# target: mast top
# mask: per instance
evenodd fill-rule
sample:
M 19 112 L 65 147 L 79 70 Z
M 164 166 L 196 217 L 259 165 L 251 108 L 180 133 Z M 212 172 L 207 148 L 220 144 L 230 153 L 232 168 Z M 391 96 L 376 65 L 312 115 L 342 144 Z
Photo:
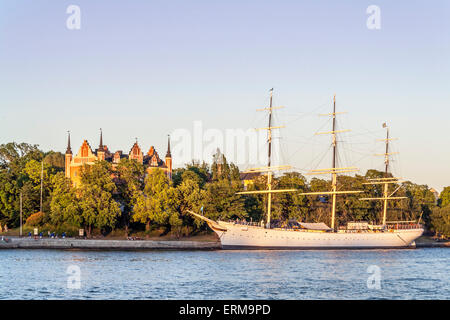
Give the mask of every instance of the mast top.
M 363 191 L 359 190 L 351 191 L 342 191 L 337 189 L 337 175 L 340 173 L 359 171 L 359 169 L 355 167 L 337 167 L 337 140 L 336 133 L 351 131 L 349 130 L 337 130 L 336 125 L 336 115 L 343 112 L 336 113 L 336 93 L 333 96 L 333 109 L 332 113 L 324 114 L 322 115 L 332 116 L 332 130 L 328 132 L 319 132 L 315 135 L 322 134 L 332 134 L 332 148 L 333 146 L 332 163 L 331 168 L 311 170 L 308 174 L 314 175 L 323 174 L 331 174 L 331 190 L 329 191 L 299 193 L 302 195 L 320 195 L 327 194 L 332 195 L 331 216 L 331 229 L 335 229 L 336 201 L 336 196 L 342 194 L 362 193 Z
M 385 142 L 385 153 L 379 155 L 385 156 L 385 167 L 384 178 L 378 178 L 366 179 L 370 181 L 363 184 L 380 184 L 384 185 L 382 197 L 372 197 L 360 198 L 360 200 L 383 200 L 383 212 L 382 225 L 386 225 L 387 212 L 388 206 L 388 200 L 399 200 L 408 198 L 406 197 L 395 197 L 393 196 L 399 189 L 401 185 L 397 188 L 389 195 L 388 192 L 388 184 L 396 184 L 404 181 L 399 180 L 402 178 L 389 177 L 389 163 L 390 161 L 389 156 L 393 154 L 397 154 L 397 152 L 389 152 L 389 140 L 395 140 L 395 138 L 389 138 L 389 128 L 385 121 L 382 125 L 383 128 L 386 128 L 386 139 L 378 139 Z

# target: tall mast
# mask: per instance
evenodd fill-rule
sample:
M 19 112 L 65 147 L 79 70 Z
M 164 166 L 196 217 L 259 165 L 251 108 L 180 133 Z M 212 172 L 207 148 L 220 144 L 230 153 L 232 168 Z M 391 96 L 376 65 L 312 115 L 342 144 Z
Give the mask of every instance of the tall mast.
M 43 194 L 43 160 L 41 163 L 41 180 L 40 197 L 40 212 L 44 212 L 42 210 Z
M 272 166 L 271 164 L 272 130 L 282 128 L 285 126 L 272 126 L 272 114 L 274 109 L 278 109 L 283 108 L 282 106 L 278 107 L 273 107 L 273 87 L 270 91 L 270 102 L 268 108 L 257 109 L 257 111 L 269 111 L 269 118 L 268 127 L 262 128 L 257 128 L 256 130 L 268 130 L 268 163 L 267 167 L 255 168 L 245 171 L 245 173 L 267 172 L 267 190 L 263 190 L 249 191 L 238 192 L 237 194 L 268 194 L 266 228 L 270 228 L 271 224 L 271 209 L 272 193 L 287 192 L 297 192 L 297 189 L 290 189 L 272 190 L 272 185 L 273 171 L 283 170 L 290 169 L 290 166 Z
M 333 100 L 333 113 L 332 115 L 333 119 L 332 124 L 332 142 L 333 148 L 332 171 L 332 208 L 331 227 L 334 231 L 335 223 L 336 201 L 337 182 L 336 163 L 336 154 L 337 148 L 336 129 L 336 95 L 334 95 Z
M 386 147 L 385 148 L 385 178 L 389 177 L 388 176 L 389 158 L 389 126 L 388 128 L 386 124 L 384 124 L 386 128 L 386 136 L 385 143 Z
M 271 166 L 271 151 L 272 133 L 272 129 L 271 125 L 272 119 L 272 111 L 273 91 L 273 87 L 270 91 L 270 102 L 269 111 L 268 134 L 268 163 L 267 165 L 269 169 Z M 268 193 L 267 214 L 267 220 L 266 227 L 270 229 L 271 221 L 271 205 L 272 195 L 270 192 Z M 268 171 L 267 181 L 267 185 L 268 191 L 272 190 L 272 171 Z
M 20 233 L 19 233 L 21 238 L 22 237 L 23 227 L 23 206 L 22 191 L 20 191 Z
M 385 177 L 387 180 L 388 176 L 389 158 L 389 128 L 388 126 L 384 124 L 386 128 L 385 153 Z M 388 183 L 384 183 L 384 190 L 383 195 L 384 199 L 383 210 L 383 214 L 382 225 L 386 224 L 387 209 L 388 203 Z
M 364 191 L 337 191 L 337 174 L 341 173 L 358 171 L 358 168 L 354 167 L 336 167 L 337 157 L 337 133 L 346 132 L 351 131 L 347 129 L 343 130 L 337 130 L 336 125 L 336 115 L 341 114 L 346 112 L 336 112 L 336 99 L 334 94 L 333 99 L 333 112 L 328 114 L 321 114 L 324 116 L 332 116 L 332 131 L 328 132 L 319 132 L 315 134 L 331 134 L 332 138 L 333 155 L 332 156 L 332 168 L 311 170 L 308 174 L 312 175 L 327 174 L 331 173 L 332 182 L 331 191 L 321 192 L 313 192 L 299 193 L 302 195 L 321 195 L 328 194 L 332 195 L 331 222 L 331 229 L 335 230 L 336 201 L 336 196 L 340 194 L 360 193 Z
M 385 170 L 384 174 L 384 178 L 380 178 L 368 179 L 370 182 L 363 184 L 383 184 L 383 197 L 375 198 L 362 198 L 359 200 L 383 200 L 383 210 L 382 225 L 385 226 L 386 224 L 387 210 L 388 204 L 388 200 L 395 200 L 404 199 L 407 197 L 395 197 L 391 196 L 401 187 L 398 187 L 390 196 L 388 193 L 388 185 L 393 183 L 397 183 L 401 182 L 399 178 L 389 177 L 389 166 L 390 160 L 389 156 L 393 154 L 397 154 L 397 152 L 389 152 L 389 141 L 397 139 L 395 138 L 389 138 L 389 128 L 386 123 L 383 123 L 383 128 L 386 128 L 386 139 L 380 139 L 380 141 L 385 141 L 385 153 L 381 154 L 375 154 L 380 156 L 384 156 Z

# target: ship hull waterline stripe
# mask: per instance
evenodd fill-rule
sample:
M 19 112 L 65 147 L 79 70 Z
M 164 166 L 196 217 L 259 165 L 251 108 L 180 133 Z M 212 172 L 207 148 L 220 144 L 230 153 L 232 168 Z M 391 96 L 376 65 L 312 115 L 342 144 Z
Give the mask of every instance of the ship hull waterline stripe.
M 358 247 L 351 246 L 345 247 L 306 247 L 308 246 L 303 247 L 299 246 L 293 247 L 288 246 L 284 247 L 264 246 L 257 246 L 235 245 L 222 245 L 222 250 L 280 250 L 284 251 L 291 250 L 376 250 L 385 249 L 383 250 L 390 249 L 416 249 L 415 243 L 408 246 L 386 246 L 372 247 L 370 246 L 366 247 L 362 246 Z

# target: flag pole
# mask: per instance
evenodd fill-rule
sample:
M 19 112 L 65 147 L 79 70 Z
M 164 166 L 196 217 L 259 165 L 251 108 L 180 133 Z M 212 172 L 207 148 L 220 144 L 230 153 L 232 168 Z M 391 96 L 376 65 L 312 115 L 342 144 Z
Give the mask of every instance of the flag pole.
M 40 212 L 42 212 L 42 206 L 43 190 L 43 160 L 41 163 L 41 180 L 40 197 Z
M 22 229 L 23 222 L 22 217 L 23 216 L 22 213 L 22 192 L 20 192 L 20 237 L 22 237 L 23 230 Z

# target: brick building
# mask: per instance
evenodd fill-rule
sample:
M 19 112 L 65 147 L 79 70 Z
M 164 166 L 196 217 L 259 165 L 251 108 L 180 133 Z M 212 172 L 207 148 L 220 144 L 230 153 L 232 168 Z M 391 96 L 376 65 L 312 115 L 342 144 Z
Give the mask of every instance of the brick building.
M 170 180 L 172 177 L 172 160 L 170 148 L 170 136 L 168 139 L 168 149 L 164 161 L 161 159 L 153 146 L 151 146 L 148 152 L 144 154 L 137 141 L 133 145 L 128 155 L 121 151 L 111 152 L 106 145 L 103 144 L 103 139 L 102 132 L 100 132 L 100 140 L 99 147 L 93 151 L 87 140 L 84 140 L 77 154 L 74 156 L 71 149 L 70 132 L 68 135 L 68 143 L 65 155 L 65 173 L 66 177 L 70 178 L 75 187 L 79 186 L 81 179 L 80 175 L 83 165 L 91 165 L 98 161 L 104 160 L 112 163 L 113 168 L 124 158 L 132 159 L 139 162 L 144 165 L 147 174 L 156 168 L 159 168 L 166 172 L 166 173 Z

